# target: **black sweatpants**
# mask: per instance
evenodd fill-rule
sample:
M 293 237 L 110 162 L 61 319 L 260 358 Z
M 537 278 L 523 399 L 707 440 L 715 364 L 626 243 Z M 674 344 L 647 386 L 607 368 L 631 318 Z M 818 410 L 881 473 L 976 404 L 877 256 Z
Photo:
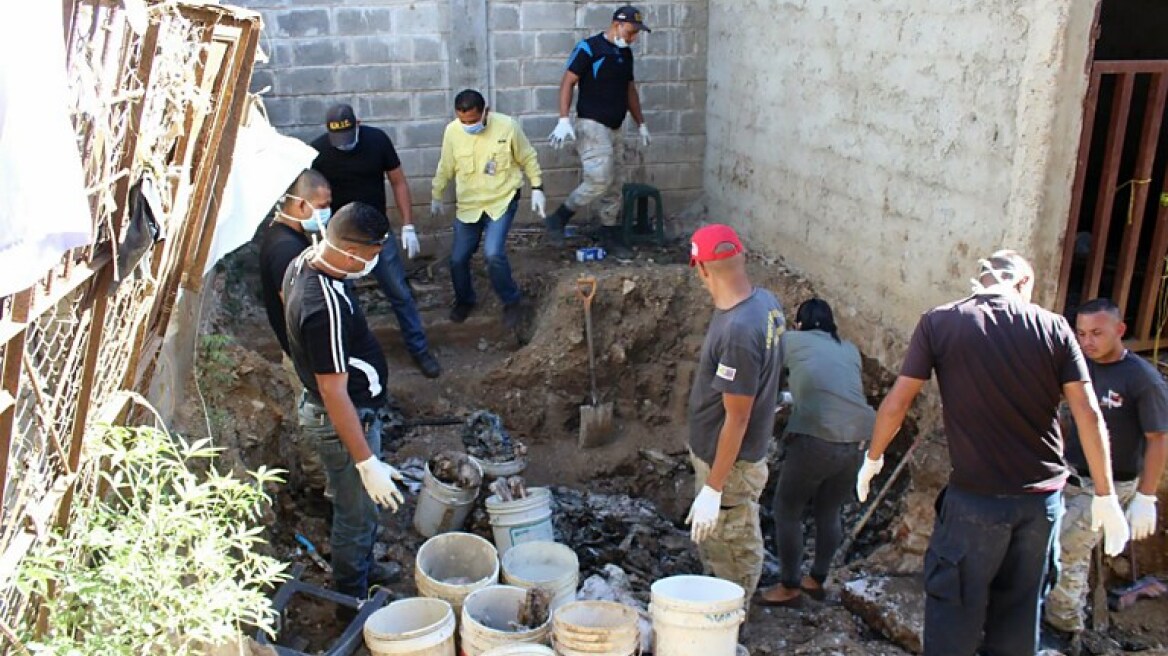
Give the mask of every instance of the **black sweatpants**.
M 816 535 L 815 559 L 809 574 L 821 584 L 828 575 L 832 560 L 842 541 L 841 508 L 852 492 L 863 455 L 858 443 L 833 443 L 806 434 L 790 433 L 785 438 L 785 455 L 774 497 L 774 511 L 782 584 L 789 588 L 798 588 L 800 584 L 804 543 L 802 520 L 804 510 L 809 503 L 813 505 Z

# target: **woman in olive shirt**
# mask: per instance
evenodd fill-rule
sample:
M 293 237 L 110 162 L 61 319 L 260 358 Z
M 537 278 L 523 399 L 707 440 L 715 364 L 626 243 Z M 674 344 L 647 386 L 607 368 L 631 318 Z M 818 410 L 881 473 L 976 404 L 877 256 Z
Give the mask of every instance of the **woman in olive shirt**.
M 862 444 L 870 435 L 875 415 L 863 393 L 859 349 L 839 337 L 830 306 L 823 300 L 815 297 L 801 304 L 796 313 L 795 330 L 784 333 L 780 339 L 780 361 L 787 374 L 794 403 L 784 438 L 785 458 L 775 492 L 776 541 L 781 567 L 781 583 L 761 592 L 757 604 L 796 606 L 803 604 L 802 593 L 820 600 L 824 595 L 823 583 L 842 538 L 841 506 L 850 497 L 863 454 Z M 808 577 L 801 575 L 804 546 L 802 515 L 808 503 L 813 507 L 816 531 L 815 558 Z

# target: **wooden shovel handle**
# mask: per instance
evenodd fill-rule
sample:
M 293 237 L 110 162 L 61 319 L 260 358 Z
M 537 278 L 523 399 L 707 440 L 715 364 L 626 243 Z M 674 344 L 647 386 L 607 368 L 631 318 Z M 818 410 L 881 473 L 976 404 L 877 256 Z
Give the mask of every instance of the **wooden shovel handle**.
M 597 287 L 597 281 L 595 277 L 591 276 L 582 276 L 576 280 L 576 294 L 583 302 L 586 307 L 590 307 L 592 301 L 595 295 Z

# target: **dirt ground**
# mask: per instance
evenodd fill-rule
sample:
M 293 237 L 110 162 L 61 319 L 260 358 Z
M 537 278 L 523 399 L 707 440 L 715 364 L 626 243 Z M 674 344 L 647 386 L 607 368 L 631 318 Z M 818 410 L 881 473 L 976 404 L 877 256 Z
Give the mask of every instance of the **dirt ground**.
M 466 415 L 483 408 L 500 415 L 510 433 L 528 446 L 530 464 L 523 474 L 529 485 L 555 486 L 566 495 L 595 495 L 601 504 L 619 505 L 623 495 L 648 501 L 662 528 L 652 536 L 625 535 L 633 549 L 599 549 L 600 558 L 582 558 L 581 581 L 609 560 L 629 570 L 641 588 L 633 592 L 646 602 L 652 577 L 700 571 L 682 521 L 692 498 L 692 471 L 685 460 L 685 408 L 691 380 L 711 307 L 706 293 L 687 265 L 687 244 L 675 242 L 667 248 L 640 247 L 634 262 L 575 263 L 572 250 L 551 251 L 541 247 L 536 230 L 517 230 L 511 238 L 511 262 L 527 303 L 527 316 L 518 336 L 507 333 L 480 259 L 473 264 L 481 303 L 463 325 L 446 318 L 452 296 L 445 262 L 433 259 L 410 262 L 411 280 L 431 346 L 444 371 L 438 380 L 426 379 L 410 362 L 387 302 L 371 282 L 361 284 L 362 301 L 391 366 L 390 390 L 407 420 Z M 205 400 L 183 404 L 177 427 L 199 435 L 211 430 L 228 450 L 225 459 L 239 471 L 264 464 L 288 469 L 289 484 L 274 490 L 277 502 L 269 522 L 271 547 L 278 557 L 308 565 L 304 579 L 325 585 L 326 577 L 297 549 L 293 534 L 304 533 L 328 556 L 327 519 L 309 514 L 289 436 L 294 429 L 292 390 L 279 366 L 279 350 L 260 305 L 254 251 L 231 257 L 218 281 L 218 303 L 204 332 L 231 337 L 203 343 L 201 386 L 188 389 L 188 398 Z M 801 610 L 753 608 L 740 636 L 752 654 L 907 654 L 843 607 L 836 588 L 825 601 Z M 599 287 L 592 311 L 601 399 L 614 402 L 619 435 L 612 444 L 583 452 L 577 445 L 580 405 L 587 403 L 589 381 L 581 302 L 575 295 L 575 279 L 583 273 L 597 277 Z M 423 540 L 412 527 L 413 497 L 395 514 L 386 513 L 375 556 L 402 565 L 403 579 L 390 588 L 396 596 L 414 596 L 413 557 Z M 404 439 L 385 445 L 385 459 L 396 464 L 462 446 L 458 426 L 407 429 Z M 751 255 L 750 270 L 755 283 L 775 292 L 790 316 L 798 303 L 814 294 L 810 284 L 771 260 Z M 327 605 L 300 601 L 289 611 L 286 632 L 309 640 L 305 650 L 322 649 L 337 626 Z M 855 543 L 853 559 L 892 539 L 888 531 L 908 481 L 901 481 Z M 865 362 L 865 390 L 875 405 L 893 377 L 873 362 Z M 480 510 L 468 523 L 468 530 L 491 537 Z M 1136 622 L 1140 630 L 1168 632 L 1151 616 Z M 559 507 L 564 522 L 590 523 L 589 515 L 567 517 L 572 502 Z M 777 564 L 769 558 L 762 584 L 777 581 Z M 764 530 L 770 547 L 770 508 L 764 509 Z M 579 533 L 557 518 L 558 534 Z M 848 524 L 855 521 L 857 506 L 845 508 Z M 772 459 L 772 486 L 779 462 Z M 769 488 L 762 503 L 769 507 Z

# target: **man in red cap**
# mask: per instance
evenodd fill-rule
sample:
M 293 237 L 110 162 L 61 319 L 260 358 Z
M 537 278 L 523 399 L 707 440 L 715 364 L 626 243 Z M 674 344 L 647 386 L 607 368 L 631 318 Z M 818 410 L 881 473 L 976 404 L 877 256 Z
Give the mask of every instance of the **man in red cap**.
M 766 456 L 773 429 L 773 416 L 778 399 L 780 374 L 778 340 L 786 325 L 781 304 L 768 290 L 753 287 L 745 268 L 745 250 L 733 229 L 716 223 L 697 230 L 692 237 L 690 264 L 711 296 L 715 309 L 701 350 L 700 361 L 689 400 L 689 450 L 695 470 L 696 496 L 687 519 L 706 572 L 743 586 L 748 602 L 758 585 L 764 558 L 764 546 L 759 519 L 759 500 L 768 477 Z

